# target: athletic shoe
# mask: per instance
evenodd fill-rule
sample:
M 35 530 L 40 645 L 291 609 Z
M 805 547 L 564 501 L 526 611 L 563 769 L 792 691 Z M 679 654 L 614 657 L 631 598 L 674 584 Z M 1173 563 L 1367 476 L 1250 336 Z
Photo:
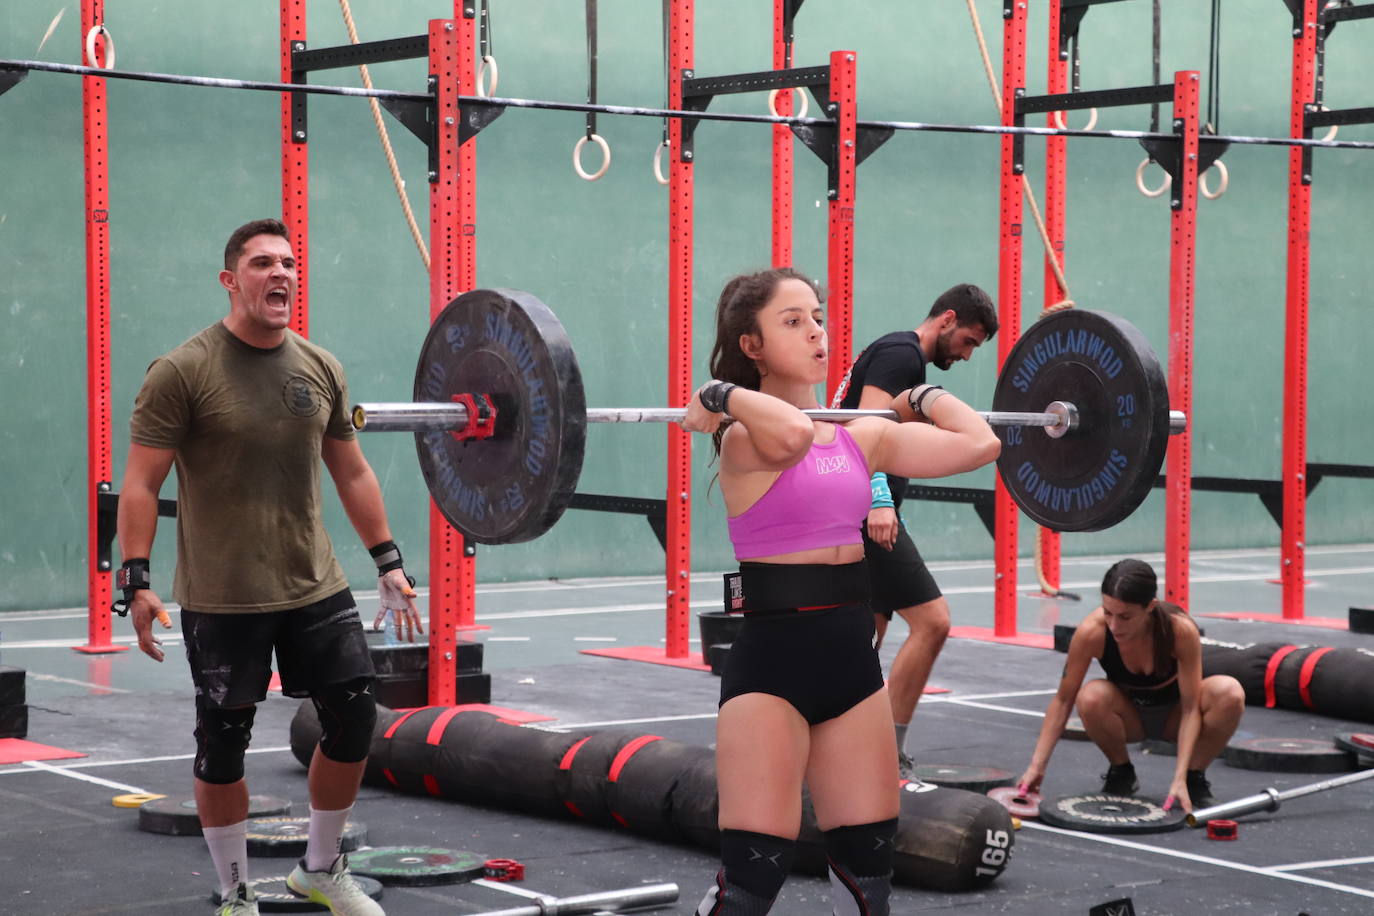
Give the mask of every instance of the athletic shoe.
M 1120 796 L 1132 796 L 1137 790 L 1139 786 L 1133 764 L 1129 762 L 1118 765 L 1111 765 L 1108 771 L 1103 775 L 1102 794 Z
M 385 916 L 383 909 L 363 891 L 348 870 L 347 856 L 340 853 L 327 871 L 306 871 L 304 860 L 300 861 L 287 878 L 287 884 L 290 890 L 318 904 L 327 907 L 334 916 Z
M 1194 810 L 1214 806 L 1217 802 L 1212 793 L 1210 784 L 1203 770 L 1188 770 L 1185 775 L 1186 787 Z
M 918 782 L 922 781 L 916 776 L 916 765 L 913 759 L 903 751 L 899 750 L 898 754 L 899 774 L 899 779 L 911 782 Z
M 259 916 L 259 910 L 253 890 L 246 883 L 240 883 L 231 897 L 225 898 L 222 902 L 221 907 L 217 912 L 217 916 Z

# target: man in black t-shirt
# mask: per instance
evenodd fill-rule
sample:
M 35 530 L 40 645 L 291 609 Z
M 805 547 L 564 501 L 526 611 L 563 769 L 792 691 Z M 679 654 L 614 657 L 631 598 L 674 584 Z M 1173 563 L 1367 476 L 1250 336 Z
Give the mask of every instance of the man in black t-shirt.
M 872 477 L 873 503 L 865 527 L 865 551 L 871 579 L 872 602 L 879 645 L 894 612 L 906 621 L 910 631 L 890 669 L 888 685 L 903 777 L 911 778 L 913 763 L 903 749 L 908 725 L 950 627 L 948 606 L 898 515 L 908 480 L 879 472 Z M 997 333 L 997 313 L 988 294 L 972 284 L 959 284 L 939 296 L 927 316 L 916 329 L 883 335 L 862 351 L 839 387 L 832 406 L 850 409 L 886 409 L 899 392 L 925 383 L 928 363 L 947 370 L 954 362 L 969 359 L 974 349 Z

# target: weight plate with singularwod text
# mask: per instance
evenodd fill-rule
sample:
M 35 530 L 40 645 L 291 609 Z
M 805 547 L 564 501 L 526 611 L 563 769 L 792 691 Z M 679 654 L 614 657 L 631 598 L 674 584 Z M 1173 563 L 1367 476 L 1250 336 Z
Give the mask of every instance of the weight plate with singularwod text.
M 442 429 L 415 433 L 422 476 L 440 512 L 465 538 L 480 543 L 515 543 L 535 539 L 552 527 L 570 503 L 582 467 L 586 433 L 586 405 L 580 373 L 566 331 L 550 309 L 530 294 L 514 290 L 474 290 L 451 301 L 433 322 L 422 347 L 416 371 L 414 397 L 416 401 L 450 401 L 455 393 L 480 392 L 490 396 L 498 415 L 492 438 L 463 440 Z
M 1078 411 L 1078 427 L 1055 439 L 1042 428 L 1011 426 L 996 428 L 1004 444 L 997 463 L 1001 478 L 1023 513 L 1042 526 L 1059 531 L 1096 531 L 1115 525 L 1132 513 L 1153 489 L 1166 453 L 1170 429 L 1170 412 L 1166 379 L 1156 356 L 1141 332 L 1124 319 L 1104 312 L 1075 308 L 1056 311 L 1030 326 L 1008 354 L 993 396 L 993 411 L 1040 411 L 1056 399 L 1073 403 Z
M 1186 820 L 1182 805 L 1176 805 L 1166 812 L 1160 804 L 1149 799 L 1101 794 L 1089 794 L 1042 799 L 1039 808 L 1039 817 L 1043 823 L 1066 829 L 1092 833 L 1119 834 L 1140 834 L 1166 832 L 1181 828 Z
M 255 894 L 259 911 L 265 912 L 292 912 L 325 913 L 331 912 L 327 906 L 315 902 L 292 891 L 287 884 L 285 875 L 280 875 L 253 879 L 247 882 Z M 381 900 L 384 890 L 382 884 L 374 879 L 354 874 L 354 879 L 362 891 L 372 900 Z M 211 900 L 217 905 L 222 903 L 221 893 L 217 888 L 211 895 Z
M 308 842 L 310 818 L 306 817 L 284 817 L 253 818 L 247 822 L 247 851 L 249 856 L 264 857 L 300 857 L 305 855 Z M 339 851 L 351 852 L 367 842 L 367 827 L 360 822 L 350 821 L 345 824 L 340 840 Z
M 452 884 L 484 877 L 487 858 L 468 852 L 440 848 L 416 846 L 392 846 L 361 849 L 349 855 L 350 869 L 356 874 L 369 876 L 390 885 L 407 886 L 428 886 Z
M 1356 755 L 1333 744 L 1329 739 L 1263 737 L 1231 742 L 1223 751 L 1223 760 L 1229 766 L 1242 769 L 1294 773 L 1330 773 L 1351 771 L 1356 768 Z

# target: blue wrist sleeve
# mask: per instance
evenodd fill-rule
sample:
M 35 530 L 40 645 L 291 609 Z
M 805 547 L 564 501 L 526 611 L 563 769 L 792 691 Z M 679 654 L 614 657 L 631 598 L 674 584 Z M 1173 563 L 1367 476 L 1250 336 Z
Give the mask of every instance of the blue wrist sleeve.
M 891 494 L 886 473 L 879 471 L 872 476 L 870 483 L 872 495 L 871 508 L 896 508 Z

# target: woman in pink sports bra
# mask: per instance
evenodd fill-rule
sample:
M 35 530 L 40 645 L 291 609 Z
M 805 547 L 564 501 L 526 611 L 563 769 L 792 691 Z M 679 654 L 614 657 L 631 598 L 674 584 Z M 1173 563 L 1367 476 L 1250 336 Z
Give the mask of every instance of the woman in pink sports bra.
M 872 496 L 867 482 L 876 469 L 922 479 L 976 469 L 996 459 L 1001 443 L 980 415 L 935 385 L 899 393 L 891 406 L 908 422 L 863 417 L 841 424 L 810 420 L 801 410 L 818 407 L 815 387 L 827 378 L 827 340 L 815 285 L 796 270 L 781 268 L 735 277 L 726 284 L 716 308 L 716 340 L 709 363 L 713 378 L 696 393 L 681 424 L 685 430 L 712 434 L 720 456 L 719 477 L 737 560 L 744 621 L 724 672 L 717 730 L 717 770 L 723 867 L 697 910 L 698 916 L 742 916 L 767 912 L 788 874 L 801 819 L 803 781 L 809 789 L 819 828 L 824 832 L 835 913 L 887 914 L 899 800 L 895 741 L 889 704 L 873 642 L 861 530 Z

